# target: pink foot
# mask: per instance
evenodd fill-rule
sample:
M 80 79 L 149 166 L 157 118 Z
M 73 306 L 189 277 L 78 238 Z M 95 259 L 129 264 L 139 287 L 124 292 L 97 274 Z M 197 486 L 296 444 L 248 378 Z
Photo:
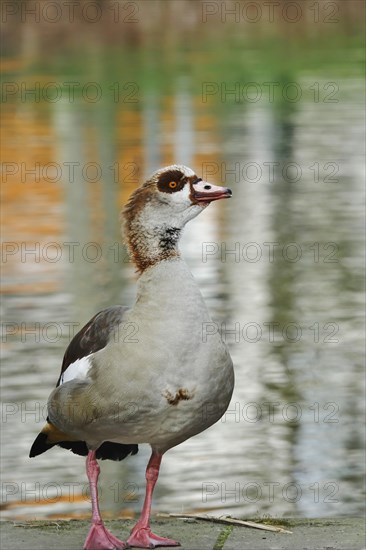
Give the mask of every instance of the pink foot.
M 152 533 L 150 528 L 141 528 L 136 525 L 133 529 L 130 536 L 127 541 L 128 546 L 143 548 L 154 548 L 158 546 L 180 546 L 180 543 L 172 539 L 161 537 Z
M 93 523 L 89 531 L 88 535 L 84 544 L 84 550 L 123 550 L 127 548 L 126 544 L 110 533 L 102 523 Z

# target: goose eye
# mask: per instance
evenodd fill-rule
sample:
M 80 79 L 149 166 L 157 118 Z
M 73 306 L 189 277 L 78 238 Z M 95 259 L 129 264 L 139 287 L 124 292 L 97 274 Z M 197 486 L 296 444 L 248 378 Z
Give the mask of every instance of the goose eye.
M 170 183 L 168 184 L 171 189 L 173 189 L 177 187 L 177 182 L 173 181 L 170 181 L 172 182 L 168 182 Z

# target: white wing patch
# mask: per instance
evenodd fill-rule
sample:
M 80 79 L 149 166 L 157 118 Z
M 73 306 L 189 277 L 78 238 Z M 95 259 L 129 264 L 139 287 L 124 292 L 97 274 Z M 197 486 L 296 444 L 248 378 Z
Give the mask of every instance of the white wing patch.
M 78 359 L 73 363 L 69 365 L 62 375 L 60 381 L 60 385 L 71 380 L 76 379 L 87 379 L 89 370 L 91 368 L 90 355 L 89 356 Z

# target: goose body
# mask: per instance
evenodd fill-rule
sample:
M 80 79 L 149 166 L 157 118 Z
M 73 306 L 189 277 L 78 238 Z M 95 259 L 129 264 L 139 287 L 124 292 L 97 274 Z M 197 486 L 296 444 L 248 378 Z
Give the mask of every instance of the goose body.
M 217 332 L 206 330 L 212 322 L 199 288 L 178 250 L 178 241 L 185 223 L 200 213 L 214 200 L 231 196 L 230 190 L 203 182 L 187 167 L 174 165 L 158 171 L 133 194 L 125 210 L 125 234 L 130 253 L 139 271 L 136 302 L 131 309 L 116 305 L 100 312 L 73 338 L 66 352 L 59 381 L 48 402 L 48 422 L 33 444 L 30 456 L 36 456 L 56 444 L 87 456 L 87 472 L 91 488 L 93 511 L 92 526 L 84 546 L 85 550 L 126 548 L 125 544 L 107 531 L 101 519 L 98 506 L 97 483 L 99 472 L 97 458 L 121 459 L 138 451 L 138 444 L 150 443 L 152 454 L 146 472 L 147 485 L 145 501 L 140 519 L 127 542 L 130 546 L 147 547 L 177 545 L 176 541 L 151 534 L 149 523 L 152 494 L 159 470 L 162 455 L 169 449 L 211 426 L 224 414 L 230 402 L 234 383 L 233 366 L 228 350 Z

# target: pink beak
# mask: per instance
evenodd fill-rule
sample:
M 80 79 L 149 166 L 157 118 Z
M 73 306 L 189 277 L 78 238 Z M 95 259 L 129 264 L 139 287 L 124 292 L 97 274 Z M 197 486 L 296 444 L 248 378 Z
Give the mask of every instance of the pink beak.
M 193 185 L 193 197 L 196 202 L 203 203 L 209 203 L 213 201 L 232 197 L 232 190 L 226 187 L 216 186 L 205 181 L 199 181 Z

